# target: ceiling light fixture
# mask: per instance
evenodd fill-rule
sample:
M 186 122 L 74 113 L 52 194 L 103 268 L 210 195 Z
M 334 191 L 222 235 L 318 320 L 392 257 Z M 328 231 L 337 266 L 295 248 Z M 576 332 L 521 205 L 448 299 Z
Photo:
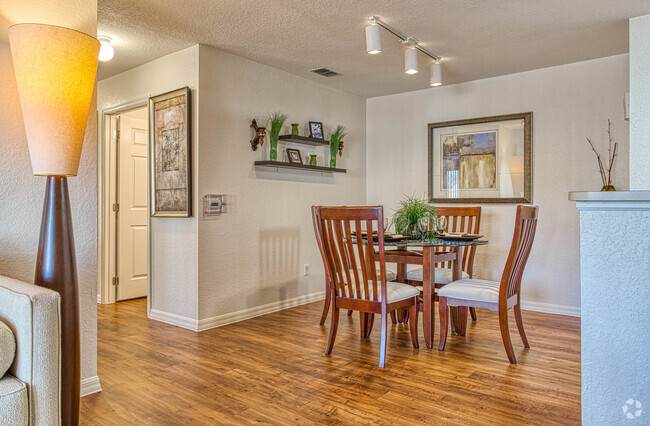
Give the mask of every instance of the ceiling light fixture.
M 410 36 L 404 44 L 410 45 L 405 51 L 405 73 L 410 75 L 415 74 L 419 72 L 418 65 L 417 51 L 414 46 L 415 42 Z
M 114 50 L 110 43 L 112 40 L 109 36 L 100 35 L 96 38 L 100 41 L 101 45 L 99 56 L 99 61 L 105 62 L 111 60 L 114 55 Z
M 441 65 L 439 60 L 438 60 L 431 64 L 430 81 L 430 86 L 435 87 L 440 86 L 442 83 L 442 74 Z
M 371 24 L 367 26 L 365 30 L 366 36 L 366 45 L 368 54 L 378 54 L 382 52 L 381 40 L 380 27 L 370 18 Z
M 366 41 L 367 53 L 376 54 L 381 52 L 381 43 L 379 27 L 383 28 L 390 33 L 399 38 L 401 42 L 410 46 L 405 53 L 405 72 L 408 74 L 414 74 L 418 72 L 417 59 L 417 50 L 436 61 L 431 66 L 431 73 L 430 82 L 431 86 L 437 86 L 442 84 L 441 75 L 440 57 L 434 54 L 423 47 L 413 38 L 405 35 L 396 29 L 388 25 L 377 16 L 371 16 L 367 18 L 371 24 L 366 27 Z

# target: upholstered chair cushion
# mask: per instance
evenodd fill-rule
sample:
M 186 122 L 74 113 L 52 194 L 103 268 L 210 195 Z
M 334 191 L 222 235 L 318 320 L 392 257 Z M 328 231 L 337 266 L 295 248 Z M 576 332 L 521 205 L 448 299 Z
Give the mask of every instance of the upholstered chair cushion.
M 0 378 L 3 377 L 13 362 L 15 357 L 16 349 L 15 337 L 12 331 L 4 322 L 0 321 Z
M 386 269 L 386 281 L 394 281 L 397 277 L 396 273 L 390 269 Z M 380 279 L 380 271 L 378 267 L 377 269 L 377 276 L 378 282 Z M 361 269 L 358 269 L 358 273 L 360 278 L 362 277 L 362 273 Z M 346 279 L 345 275 L 343 279 Z M 352 271 L 351 274 L 352 276 Z
M 453 281 L 453 273 L 452 269 L 448 268 L 441 268 L 435 267 L 435 283 L 442 284 L 447 284 Z M 417 268 L 407 272 L 407 279 L 414 281 L 423 281 L 423 268 Z M 469 274 L 462 270 L 462 279 L 468 279 L 470 278 Z
M 0 425 L 12 425 L 21 426 L 29 424 L 28 394 L 26 384 L 22 382 L 7 373 L 4 377 L 0 378 Z
M 499 289 L 500 283 L 493 281 L 474 279 L 465 279 L 452 282 L 439 289 L 438 290 L 438 296 L 451 298 L 491 303 L 498 303 L 499 297 Z
M 387 302 L 390 303 L 414 297 L 419 295 L 420 291 L 411 285 L 394 282 L 387 282 L 386 286 Z M 372 283 L 370 282 L 368 286 L 370 295 L 368 299 L 372 300 L 373 294 Z M 352 295 L 346 294 L 347 297 L 352 297 L 356 298 L 356 285 L 351 289 Z M 364 298 L 365 289 L 362 286 L 361 290 L 362 294 L 359 298 Z M 382 301 L 381 293 L 378 298 L 378 301 Z M 380 285 L 378 282 L 378 291 L 380 291 Z

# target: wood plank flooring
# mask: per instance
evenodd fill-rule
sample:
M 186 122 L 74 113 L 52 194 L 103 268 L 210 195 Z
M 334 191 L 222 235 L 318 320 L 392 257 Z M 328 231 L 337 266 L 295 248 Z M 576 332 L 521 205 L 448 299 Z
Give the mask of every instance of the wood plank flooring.
M 324 355 L 330 325 L 318 326 L 322 306 L 320 302 L 298 307 L 199 333 L 147 319 L 145 299 L 98 306 L 98 373 L 103 391 L 81 399 L 81 424 L 95 425 L 146 424 L 311 424 L 576 424 L 580 424 L 580 339 L 579 318 L 524 311 L 523 316 L 531 348 L 524 350 L 511 317 L 512 334 L 518 365 L 510 365 L 501 342 L 496 314 L 478 309 L 479 321 L 469 324 L 466 337 L 449 335 L 445 352 L 426 350 L 420 328 L 420 350 L 412 350 L 407 326 L 390 326 L 385 369 L 379 368 L 379 319 L 369 339 L 360 339 L 358 314 L 350 318 L 342 314 L 333 355 Z

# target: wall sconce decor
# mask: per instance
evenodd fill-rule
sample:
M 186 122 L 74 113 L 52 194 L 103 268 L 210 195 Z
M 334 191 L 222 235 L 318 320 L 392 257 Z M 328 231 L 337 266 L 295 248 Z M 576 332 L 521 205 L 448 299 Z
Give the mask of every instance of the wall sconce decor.
M 255 133 L 254 138 L 250 140 L 251 147 L 253 151 L 257 151 L 258 145 L 263 145 L 264 139 L 266 132 L 266 126 L 268 121 L 268 117 L 255 117 L 252 121 L 250 127 L 254 129 Z

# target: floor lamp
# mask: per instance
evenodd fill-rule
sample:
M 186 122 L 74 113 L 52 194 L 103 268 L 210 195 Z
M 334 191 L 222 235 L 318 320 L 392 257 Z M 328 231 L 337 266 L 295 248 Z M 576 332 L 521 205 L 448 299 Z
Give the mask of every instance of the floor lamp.
M 40 24 L 18 24 L 9 28 L 8 34 L 33 171 L 34 175 L 47 176 L 47 182 L 34 283 L 55 290 L 61 294 L 61 418 L 64 425 L 79 424 L 80 377 L 79 306 L 75 248 L 67 181 L 67 177 L 76 176 L 94 87 L 100 46 L 99 41 L 85 34 L 66 28 Z

